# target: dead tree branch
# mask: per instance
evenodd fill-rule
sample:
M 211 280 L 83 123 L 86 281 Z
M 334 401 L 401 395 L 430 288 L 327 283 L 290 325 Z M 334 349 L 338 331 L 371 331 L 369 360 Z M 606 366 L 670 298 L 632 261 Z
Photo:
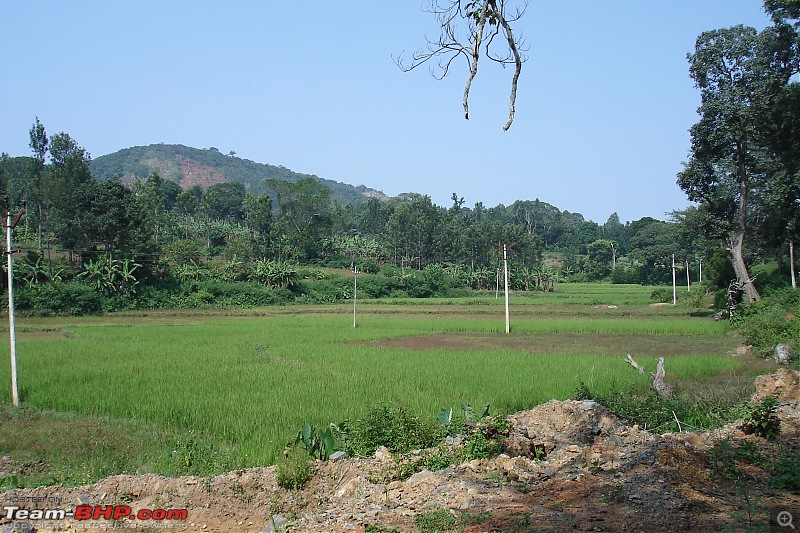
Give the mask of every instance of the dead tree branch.
M 523 3 L 512 14 L 508 14 L 507 5 L 516 0 L 429 0 L 429 6 L 426 10 L 435 16 L 440 28 L 440 33 L 437 39 L 426 38 L 426 45 L 412 55 L 410 61 L 404 61 L 402 55 L 395 61 L 403 71 L 410 71 L 435 58 L 437 64 L 429 69 L 436 79 L 444 79 L 456 57 L 464 57 L 467 62 L 468 72 L 463 97 L 464 117 L 469 120 L 469 97 L 472 83 L 476 76 L 480 59 L 485 57 L 504 66 L 514 65 L 511 86 L 508 119 L 503 128 L 506 132 L 514 121 L 518 82 L 527 49 L 522 39 L 515 36 L 511 25 L 523 17 L 529 0 L 518 0 Z M 505 47 L 495 43 L 495 37 L 501 33 L 505 36 Z M 502 53 L 498 53 L 497 47 L 501 47 Z
M 669 399 L 672 395 L 673 387 L 664 382 L 665 374 L 664 357 L 659 357 L 657 364 L 657 368 L 655 373 L 650 373 L 651 378 L 653 379 L 652 386 L 663 400 Z M 640 374 L 644 374 L 644 368 L 633 359 L 630 354 L 627 354 L 625 361 L 627 362 L 637 369 Z
M 626 361 L 638 370 L 639 374 L 644 374 L 645 369 L 634 360 L 633 359 L 630 354 L 627 354 L 626 359 Z

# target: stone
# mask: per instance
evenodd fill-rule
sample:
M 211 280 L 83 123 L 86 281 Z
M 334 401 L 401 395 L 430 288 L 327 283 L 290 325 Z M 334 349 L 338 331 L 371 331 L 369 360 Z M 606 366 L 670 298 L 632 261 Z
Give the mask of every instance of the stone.
M 337 451 L 335 452 L 329 456 L 329 461 L 333 462 L 337 462 L 347 458 L 348 457 L 346 452 L 342 451 Z
M 784 365 L 788 364 L 791 356 L 791 352 L 789 346 L 782 343 L 777 345 L 774 350 L 773 359 L 777 364 Z
M 276 514 L 272 516 L 269 523 L 267 527 L 264 531 L 266 533 L 274 533 L 281 532 L 285 531 L 288 521 L 285 517 Z
M 376 449 L 374 456 L 374 459 L 378 461 L 392 461 L 393 457 L 390 451 L 384 446 L 381 446 Z
M 745 345 L 747 346 L 739 346 L 736 350 L 735 355 L 741 357 L 745 357 L 751 355 L 753 346 L 749 345 Z
M 796 400 L 800 400 L 800 372 L 786 368 L 780 368 L 775 373 L 766 375 L 758 376 L 754 382 L 755 393 L 762 398 L 776 392 L 782 402 L 788 402 Z

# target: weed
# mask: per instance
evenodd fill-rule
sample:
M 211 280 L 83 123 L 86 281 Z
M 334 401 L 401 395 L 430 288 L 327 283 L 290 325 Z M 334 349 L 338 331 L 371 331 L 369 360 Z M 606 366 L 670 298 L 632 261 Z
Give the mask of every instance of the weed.
M 795 454 L 787 453 L 776 462 L 772 468 L 772 476 L 770 480 L 769 485 L 774 488 L 793 491 L 794 492 L 800 492 L 800 458 Z
M 508 477 L 496 471 L 491 471 L 486 473 L 486 478 L 490 480 L 495 483 L 502 485 L 508 484 Z
M 7 475 L 9 476 L 0 477 L 0 490 L 12 490 L 16 489 L 25 488 L 25 484 L 18 475 Z
M 311 477 L 313 470 L 307 455 L 293 450 L 283 463 L 278 464 L 276 472 L 276 480 L 279 486 L 287 489 L 296 490 L 302 489 L 306 483 Z
M 487 439 L 482 432 L 478 431 L 468 437 L 464 447 L 464 456 L 466 460 L 483 459 L 488 459 L 502 451 L 502 444 L 494 440 Z
M 377 484 L 386 483 L 393 481 L 404 481 L 413 475 L 424 470 L 435 471 L 441 470 L 461 461 L 463 456 L 447 447 L 441 445 L 429 450 L 424 450 L 418 455 L 406 455 L 398 458 L 398 462 L 388 467 L 373 473 L 370 477 L 370 481 Z
M 624 489 L 622 485 L 618 485 L 612 489 L 609 493 L 602 498 L 603 503 L 609 503 L 620 502 L 624 500 Z
M 381 525 L 376 524 L 372 524 L 365 527 L 365 533 L 402 533 L 398 530 L 393 528 L 391 530 Z
M 489 520 L 493 518 L 492 514 L 487 512 L 475 514 L 462 514 L 460 518 L 463 521 L 465 521 L 477 523 L 481 523 Z
M 416 449 L 428 448 L 438 443 L 442 436 L 441 430 L 431 421 L 422 420 L 403 406 L 395 407 L 382 405 L 371 409 L 363 419 L 359 419 L 351 423 L 341 423 L 338 429 L 346 451 L 351 455 L 362 456 L 372 454 L 379 446 L 384 446 L 393 453 L 403 453 Z
M 742 426 L 742 431 L 747 434 L 752 434 L 767 439 L 772 439 L 780 433 L 780 421 L 776 415 L 776 410 L 780 403 L 777 394 L 773 393 L 764 397 L 759 400 L 751 402 L 747 405 L 748 413 Z
M 246 503 L 252 502 L 253 495 L 246 495 L 246 490 L 242 484 L 238 481 L 234 481 L 231 485 L 231 489 L 235 497 L 240 500 Z
M 441 533 L 447 531 L 451 531 L 456 529 L 456 518 L 446 509 L 441 509 L 436 511 L 415 516 L 415 522 L 421 533 Z

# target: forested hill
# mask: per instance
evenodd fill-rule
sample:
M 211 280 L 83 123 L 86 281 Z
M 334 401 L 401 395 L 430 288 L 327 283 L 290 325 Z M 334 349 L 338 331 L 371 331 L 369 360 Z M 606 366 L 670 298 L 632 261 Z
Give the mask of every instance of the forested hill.
M 155 172 L 163 178 L 179 183 L 185 190 L 199 184 L 204 189 L 213 184 L 231 181 L 244 184 L 248 192 L 258 195 L 265 180 L 276 179 L 294 182 L 310 176 L 298 173 L 284 167 L 258 163 L 235 156 L 235 153 L 223 154 L 217 148 L 200 149 L 173 144 L 155 144 L 129 148 L 99 157 L 90 163 L 92 175 L 100 182 L 113 177 L 121 177 L 126 184 L 137 178 L 144 180 Z M 358 204 L 370 197 L 387 198 L 380 192 L 362 185 L 356 186 L 312 176 L 331 190 L 331 198 L 341 204 Z

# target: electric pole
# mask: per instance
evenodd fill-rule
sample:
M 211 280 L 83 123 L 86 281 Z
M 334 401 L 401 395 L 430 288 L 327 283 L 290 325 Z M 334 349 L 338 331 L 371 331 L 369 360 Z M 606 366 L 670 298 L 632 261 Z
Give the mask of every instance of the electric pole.
M 19 405 L 18 380 L 17 371 L 15 330 L 14 313 L 13 280 L 12 240 L 12 230 L 18 223 L 20 219 L 25 212 L 24 206 L 12 221 L 10 209 L 10 199 L 8 195 L 4 195 L 4 199 L 6 211 L 6 217 L 4 223 L 6 230 L 6 249 L 7 263 L 8 285 L 9 330 L 11 367 L 12 403 L 15 407 Z
M 509 284 L 508 261 L 508 251 L 515 246 L 515 243 L 509 244 L 503 243 L 501 247 L 499 243 L 495 245 L 503 250 L 504 275 L 505 295 L 505 333 L 510 333 L 509 296 Z

